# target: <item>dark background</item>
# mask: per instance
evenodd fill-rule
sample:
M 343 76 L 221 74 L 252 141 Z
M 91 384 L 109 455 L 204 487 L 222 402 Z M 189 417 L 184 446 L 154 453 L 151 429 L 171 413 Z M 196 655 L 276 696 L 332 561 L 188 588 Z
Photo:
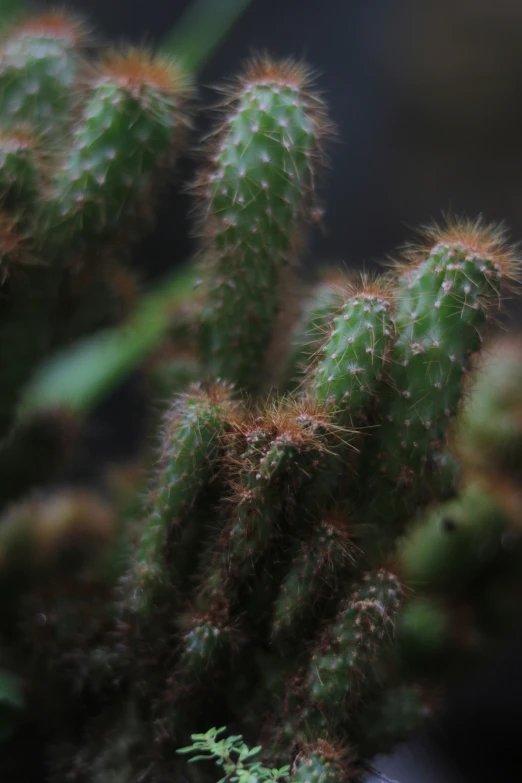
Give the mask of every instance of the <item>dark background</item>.
M 340 139 L 331 149 L 331 167 L 322 192 L 326 208 L 324 229 L 314 233 L 306 258 L 309 270 L 327 261 L 369 268 L 411 236 L 411 228 L 440 217 L 442 211 L 505 222 L 514 241 L 522 240 L 522 2 L 516 0 L 284 0 L 254 0 L 199 75 L 199 99 L 202 108 L 215 98 L 208 87 L 237 72 L 241 62 L 253 50 L 266 49 L 274 55 L 302 57 L 318 71 L 317 83 L 327 99 Z M 444 717 L 431 734 L 420 738 L 381 769 L 402 783 L 522 780 L 522 631 L 482 672 L 450 689 Z M 86 16 L 103 39 L 151 44 L 162 41 L 189 3 L 172 0 L 68 0 L 62 4 Z M 137 248 L 135 262 L 149 280 L 187 257 L 192 249 L 187 213 L 190 198 L 174 189 L 163 202 L 157 230 Z M 132 411 L 132 389 L 126 386 L 104 412 L 118 411 L 120 421 Z M 195 164 L 189 155 L 179 166 L 179 180 L 189 180 Z M 110 436 L 125 451 L 128 424 Z M 196 122 L 198 133 L 208 127 L 201 113 Z M 518 308 L 513 304 L 512 315 L 520 322 Z

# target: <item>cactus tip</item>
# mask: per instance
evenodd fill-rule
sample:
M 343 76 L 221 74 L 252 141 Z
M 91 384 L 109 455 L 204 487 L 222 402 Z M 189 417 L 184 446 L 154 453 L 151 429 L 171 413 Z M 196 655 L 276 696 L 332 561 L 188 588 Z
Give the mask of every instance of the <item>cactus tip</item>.
M 402 250 L 402 256 L 395 263 L 399 273 L 419 264 L 438 246 L 450 246 L 459 248 L 468 256 L 478 257 L 489 261 L 495 265 L 504 283 L 510 286 L 516 286 L 521 276 L 521 266 L 520 249 L 518 245 L 509 244 L 505 224 L 487 223 L 481 215 L 473 219 L 457 216 L 443 215 L 443 220 L 420 228 L 418 241 L 405 246 Z
M 16 21 L 15 28 L 7 31 L 9 36 L 15 35 L 24 36 L 35 36 L 61 40 L 73 48 L 85 46 L 88 41 L 89 34 L 85 22 L 80 18 L 69 12 L 57 8 L 38 14 L 31 14 L 21 21 Z
M 134 47 L 122 50 L 110 50 L 102 59 L 98 67 L 101 77 L 109 77 L 115 80 L 121 88 L 132 92 L 146 86 L 153 87 L 165 93 L 181 97 L 188 97 L 190 90 L 190 80 L 188 75 L 181 66 L 172 58 L 155 56 L 146 50 Z

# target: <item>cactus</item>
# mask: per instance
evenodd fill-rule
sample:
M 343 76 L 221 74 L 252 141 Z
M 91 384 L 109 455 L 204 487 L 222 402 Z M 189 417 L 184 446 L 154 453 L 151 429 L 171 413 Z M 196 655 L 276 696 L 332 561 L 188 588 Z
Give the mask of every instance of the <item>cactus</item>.
M 354 705 L 366 686 L 365 680 L 371 675 L 375 677 L 375 669 L 380 664 L 379 657 L 385 653 L 387 637 L 392 636 L 394 622 L 401 600 L 402 589 L 395 575 L 382 570 L 369 572 L 341 607 L 333 625 L 319 645 L 319 649 L 312 657 L 308 680 L 311 701 L 318 702 L 329 711 L 343 711 L 342 705 L 348 693 L 348 705 Z
M 197 523 L 197 517 L 191 515 L 191 507 L 200 489 L 211 480 L 214 463 L 218 461 L 221 436 L 230 422 L 230 404 L 227 387 L 217 385 L 205 393 L 197 387 L 177 401 L 172 409 L 167 412 L 165 438 L 157 487 L 153 492 L 151 512 L 144 529 L 136 559 L 129 598 L 133 613 L 150 613 L 156 594 L 169 579 L 164 556 L 169 529 L 173 529 L 176 539 L 183 537 L 183 528 Z
M 191 110 L 191 76 L 171 57 L 132 49 L 84 62 L 82 31 L 61 12 L 12 23 L 0 46 L 0 83 L 4 108 L 0 125 L 0 364 L 3 372 L 0 400 L 0 716 L 0 771 L 12 783 L 36 777 L 28 747 L 42 749 L 49 761 L 39 778 L 51 781 L 213 780 L 212 773 L 187 766 L 182 756 L 192 750 L 217 758 L 229 778 L 324 783 L 359 780 L 377 754 L 390 751 L 436 713 L 447 680 L 481 661 L 520 616 L 522 564 L 520 471 L 522 351 L 516 340 L 481 348 L 500 305 L 519 277 L 519 262 L 500 231 L 480 221 L 449 220 L 383 275 L 371 279 L 342 274 L 322 279 L 288 328 L 288 309 L 305 223 L 317 212 L 317 183 L 331 126 L 304 66 L 255 57 L 227 93 L 218 130 L 207 140 L 206 161 L 191 192 L 199 212 L 200 248 L 189 270 L 144 295 L 124 260 L 130 244 L 152 215 L 165 175 L 182 148 Z M 156 449 L 143 447 L 143 460 L 108 471 L 100 465 L 94 487 L 71 487 L 58 467 L 80 456 L 88 413 L 134 367 L 151 398 L 147 418 Z M 287 366 L 266 365 L 274 344 Z M 270 376 L 280 380 L 267 392 Z
M 260 59 L 253 61 L 230 94 L 224 122 L 216 138 L 211 168 L 202 175 L 199 188 L 205 201 L 203 232 L 206 238 L 204 251 L 207 263 L 205 278 L 208 292 L 202 314 L 201 353 L 213 373 L 241 386 L 253 387 L 260 353 L 264 351 L 271 336 L 274 319 L 283 297 L 282 273 L 295 254 L 300 224 L 308 213 L 317 168 L 320 164 L 323 139 L 328 130 L 321 104 L 308 90 L 307 71 L 290 61 L 278 63 Z
M 69 123 L 78 98 L 78 92 L 73 89 L 82 67 L 82 51 L 85 46 L 85 35 L 82 23 L 61 11 L 51 11 L 22 20 L 14 20 L 13 28 L 3 31 L 4 38 L 0 50 L 0 90 L 3 121 L 11 127 L 25 123 L 36 132 L 50 135 L 52 131 Z
M 49 199 L 42 218 L 44 239 L 55 241 L 67 251 L 69 264 L 76 253 L 85 253 L 116 229 L 129 228 L 129 220 L 141 219 L 147 210 L 160 169 L 172 162 L 181 142 L 186 121 L 185 104 L 189 89 L 186 76 L 174 62 L 152 57 L 148 52 L 132 51 L 109 53 L 97 67 L 97 73 L 92 77 L 89 96 L 76 123 L 71 147 L 59 163 L 50 183 Z

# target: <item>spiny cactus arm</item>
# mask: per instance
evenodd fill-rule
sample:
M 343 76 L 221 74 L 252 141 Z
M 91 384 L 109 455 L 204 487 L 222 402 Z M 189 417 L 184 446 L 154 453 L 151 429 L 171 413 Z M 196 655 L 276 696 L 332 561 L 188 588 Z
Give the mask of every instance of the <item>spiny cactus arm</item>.
M 383 371 L 394 332 L 392 317 L 391 292 L 384 282 L 378 280 L 366 283 L 363 279 L 361 287 L 354 287 L 353 293 L 346 300 L 334 322 L 333 328 L 324 345 L 318 363 L 312 371 L 309 383 L 312 392 L 321 402 L 331 405 L 338 410 L 341 422 L 356 421 L 361 418 L 374 394 Z
M 377 468 L 395 482 L 406 482 L 425 474 L 445 444 L 448 421 L 457 412 L 462 395 L 463 378 L 469 369 L 471 355 L 481 347 L 480 329 L 498 309 L 500 293 L 509 287 L 518 274 L 518 263 L 512 251 L 504 245 L 502 233 L 476 220 L 473 224 L 463 222 L 430 232 L 431 246 L 426 254 L 422 253 L 404 267 L 398 284 L 396 317 L 397 339 L 389 362 L 390 398 L 379 437 L 380 456 Z
M 143 617 L 151 613 L 162 591 L 169 585 L 171 577 L 166 554 L 167 537 L 171 534 L 178 538 L 185 527 L 191 523 L 190 510 L 199 492 L 211 479 L 220 453 L 221 437 L 230 424 L 233 408 L 230 398 L 230 388 L 224 384 L 217 384 L 207 392 L 197 387 L 180 396 L 165 416 L 165 431 L 162 456 L 151 501 L 150 513 L 145 523 L 135 560 L 128 598 L 129 607 L 133 613 Z
M 72 146 L 65 153 L 52 179 L 49 196 L 41 220 L 42 239 L 46 248 L 48 240 L 59 247 L 69 263 L 75 252 L 87 249 L 102 236 L 109 237 L 123 224 L 129 229 L 128 219 L 140 220 L 150 212 L 150 203 L 158 175 L 176 156 L 187 125 L 186 105 L 190 92 L 189 78 L 175 62 L 137 50 L 122 53 L 114 52 L 105 55 L 91 81 L 90 93 L 74 129 Z
M 311 700 L 341 718 L 344 710 L 352 708 L 376 673 L 376 669 L 388 647 L 389 639 L 402 598 L 402 587 L 395 575 L 382 569 L 367 573 L 360 585 L 349 596 L 340 609 L 333 625 L 327 630 L 312 658 L 307 679 Z
M 340 431 L 332 433 L 330 447 L 314 468 L 311 481 L 304 487 L 297 500 L 302 511 L 307 516 L 321 514 L 334 502 L 341 485 L 348 475 L 348 464 L 355 450 L 353 442 L 357 433 L 349 430 L 352 426 L 366 423 L 368 412 L 379 385 L 394 334 L 392 291 L 383 278 L 370 281 L 363 278 L 359 284 L 353 286 L 334 321 L 332 330 L 325 340 L 317 362 L 311 367 L 307 383 L 308 393 L 330 412 L 331 422 L 341 427 Z
M 329 595 L 338 585 L 339 581 L 353 563 L 354 556 L 353 532 L 344 514 L 331 513 L 319 522 L 311 537 L 300 543 L 274 605 L 272 634 L 274 638 L 298 638 L 300 624 L 314 615 L 314 610 L 324 597 Z
M 12 28 L 3 31 L 4 39 L 0 47 L 0 107 L 3 125 L 15 126 L 26 123 L 35 130 L 44 133 L 53 144 L 57 140 L 50 136 L 51 132 L 63 132 L 71 118 L 78 92 L 74 89 L 82 64 L 81 52 L 85 44 L 85 36 L 83 25 L 71 15 L 59 10 L 28 15 L 26 19 L 16 20 Z
M 479 486 L 469 485 L 458 498 L 428 511 L 412 527 L 398 543 L 397 555 L 404 578 L 410 585 L 450 592 L 465 588 L 473 577 L 497 558 L 502 551 L 502 537 L 508 528 L 508 522 L 505 514 L 497 502 Z
M 303 68 L 290 62 L 276 63 L 266 59 L 257 59 L 250 64 L 231 95 L 224 121 L 218 133 L 210 169 L 201 176 L 199 186 L 203 200 L 203 233 L 206 238 L 204 253 L 207 267 L 204 275 L 207 293 L 202 315 L 201 354 L 210 371 L 241 386 L 254 387 L 260 361 L 270 340 L 275 316 L 281 301 L 281 273 L 295 255 L 296 233 L 307 211 L 320 159 L 320 150 L 327 127 L 323 108 L 315 97 L 308 93 L 308 75 Z
M 261 462 L 265 463 L 265 468 L 270 466 L 266 458 L 271 443 L 269 433 L 263 426 L 251 428 L 247 425 L 239 437 L 243 450 L 233 461 L 238 460 L 233 473 L 232 486 L 234 501 L 233 511 L 219 537 L 217 545 L 212 543 L 199 594 L 198 601 L 201 606 L 207 607 L 226 594 L 232 602 L 240 583 L 251 576 L 256 562 L 272 540 L 282 508 L 282 495 L 279 489 L 270 485 L 270 473 L 265 470 L 262 478 L 260 471 Z M 278 456 L 284 458 L 286 453 L 283 449 Z

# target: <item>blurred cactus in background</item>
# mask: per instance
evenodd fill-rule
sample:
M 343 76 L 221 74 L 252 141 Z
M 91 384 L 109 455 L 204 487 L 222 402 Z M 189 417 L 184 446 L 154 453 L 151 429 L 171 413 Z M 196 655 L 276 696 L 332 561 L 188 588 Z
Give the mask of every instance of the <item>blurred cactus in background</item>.
M 105 52 L 93 61 L 83 26 L 62 11 L 13 21 L 0 44 L 0 203 L 1 285 L 0 524 L 0 770 L 10 783 L 24 782 L 37 764 L 41 780 L 93 783 L 215 779 L 212 768 L 186 765 L 187 746 L 217 759 L 228 775 L 270 780 L 359 781 L 377 754 L 388 752 L 437 713 L 445 683 L 482 659 L 520 618 L 522 590 L 522 347 L 514 337 L 495 343 L 492 333 L 506 296 L 517 289 L 520 261 L 501 230 L 480 220 L 454 219 L 428 229 L 378 278 L 328 272 L 296 307 L 299 257 L 308 228 L 319 214 L 317 191 L 333 126 L 304 65 L 255 56 L 225 92 L 215 134 L 205 141 L 207 158 L 191 191 L 199 214 L 200 253 L 191 266 L 144 295 L 125 261 L 132 243 L 147 227 L 190 128 L 193 88 L 183 60 L 134 49 Z M 142 465 L 122 465 L 93 488 L 45 486 L 74 451 L 90 410 L 134 367 L 140 367 L 150 395 L 150 425 L 158 452 L 144 452 Z

